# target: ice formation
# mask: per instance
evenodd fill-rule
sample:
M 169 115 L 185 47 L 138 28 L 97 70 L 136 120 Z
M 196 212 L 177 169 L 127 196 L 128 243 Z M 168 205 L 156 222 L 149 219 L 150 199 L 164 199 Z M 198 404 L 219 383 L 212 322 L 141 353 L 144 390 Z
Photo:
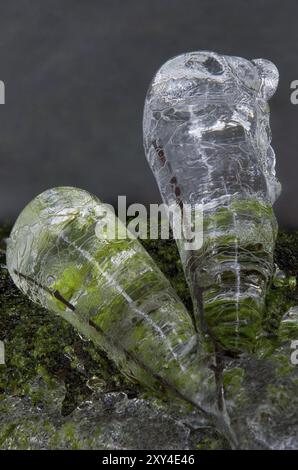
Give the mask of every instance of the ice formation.
M 200 422 L 215 424 L 233 447 L 256 449 L 293 449 L 298 447 L 297 406 L 298 367 L 289 360 L 293 356 L 292 343 L 298 335 L 297 309 L 290 310 L 281 322 L 278 335 L 270 335 L 261 325 L 266 293 L 273 275 L 273 252 L 277 228 L 272 206 L 281 189 L 274 174 L 275 160 L 270 143 L 269 114 L 267 104 L 277 85 L 278 74 L 274 64 L 260 59 L 250 62 L 240 58 L 221 56 L 207 51 L 182 55 L 166 63 L 155 76 L 147 96 L 144 119 L 145 148 L 149 162 L 156 177 L 164 200 L 169 205 L 175 203 L 183 212 L 183 204 L 204 204 L 204 242 L 201 250 L 187 250 L 183 241 L 177 241 L 195 305 L 197 328 L 193 325 L 191 318 L 169 283 L 137 240 L 129 237 L 124 226 L 117 225 L 123 237 L 109 239 L 106 229 L 106 221 L 115 220 L 114 213 L 96 198 L 85 191 L 66 187 L 51 189 L 36 197 L 21 213 L 10 235 L 7 248 L 7 266 L 16 285 L 33 300 L 67 320 L 81 333 L 106 352 L 124 374 L 150 388 L 176 396 L 200 409 Z M 74 426 L 84 417 L 88 420 L 88 430 L 97 409 L 103 415 L 101 405 L 96 398 L 88 414 L 74 414 Z M 280 278 L 266 300 L 274 304 L 284 281 Z M 103 439 L 87 445 L 99 445 L 111 437 L 115 443 L 113 418 Z M 141 402 L 136 400 L 133 421 L 140 408 L 140 423 L 144 416 Z M 200 343 L 200 332 L 206 333 L 207 342 Z M 58 434 L 63 436 L 60 431 L 61 417 L 58 418 Z M 130 402 L 127 406 L 128 413 L 133 409 Z M 126 438 L 131 439 L 124 426 Z
M 218 416 L 217 393 L 213 372 L 207 359 L 199 354 L 196 334 L 191 318 L 170 284 L 138 241 L 128 236 L 125 228 L 120 222 L 114 238 L 107 236 L 107 223 L 116 220 L 114 213 L 96 198 L 85 191 L 74 188 L 62 187 L 49 190 L 36 197 L 21 213 L 12 229 L 7 248 L 7 266 L 16 285 L 35 302 L 58 314 L 71 323 L 76 329 L 106 352 L 123 373 L 150 388 L 162 390 L 189 402 L 226 427 L 225 417 Z
M 183 209 L 183 204 L 203 204 L 204 238 L 202 249 L 196 250 L 186 250 L 183 243 L 178 243 L 183 265 L 195 305 L 198 327 L 220 347 L 226 350 L 238 352 L 252 349 L 260 327 L 266 293 L 273 274 L 273 252 L 277 228 L 272 206 L 280 191 L 280 186 L 275 176 L 275 157 L 270 143 L 269 110 L 267 101 L 274 94 L 278 81 L 278 71 L 270 61 L 262 59 L 249 61 L 242 58 L 225 56 L 206 51 L 182 54 L 166 62 L 155 75 L 147 94 L 144 113 L 144 143 L 147 159 L 156 179 L 164 202 L 169 205 L 175 203 Z

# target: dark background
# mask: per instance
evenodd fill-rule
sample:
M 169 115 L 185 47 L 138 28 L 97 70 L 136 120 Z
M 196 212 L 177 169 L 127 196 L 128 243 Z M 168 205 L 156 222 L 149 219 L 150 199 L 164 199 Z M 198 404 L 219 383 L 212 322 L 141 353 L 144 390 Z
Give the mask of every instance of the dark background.
M 6 104 L 0 106 L 0 221 L 12 222 L 25 204 L 41 191 L 57 185 L 72 185 L 88 189 L 106 202 L 115 203 L 117 195 L 126 194 L 129 202 L 151 203 L 160 201 L 159 193 L 144 156 L 142 144 L 142 116 L 144 97 L 151 78 L 162 63 L 173 56 L 186 51 L 204 49 L 251 58 L 261 57 L 271 59 L 280 70 L 280 84 L 277 93 L 271 102 L 273 142 L 277 157 L 277 173 L 283 185 L 283 193 L 275 207 L 281 225 L 298 228 L 297 200 L 298 196 L 298 107 L 290 103 L 290 82 L 298 78 L 298 1 L 292 0 L 123 0 L 0 0 L 0 78 L 6 84 Z

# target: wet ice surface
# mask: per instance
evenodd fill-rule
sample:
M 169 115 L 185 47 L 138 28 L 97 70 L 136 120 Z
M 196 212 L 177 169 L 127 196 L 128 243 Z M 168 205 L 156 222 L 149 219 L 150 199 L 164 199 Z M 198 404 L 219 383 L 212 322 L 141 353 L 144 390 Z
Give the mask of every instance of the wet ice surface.
M 170 449 L 229 448 L 229 444 L 212 429 L 206 420 L 196 412 L 190 412 L 172 403 L 153 398 L 129 398 L 124 391 L 105 393 L 95 392 L 78 406 L 67 416 L 62 416 L 62 404 L 65 397 L 65 388 L 63 383 L 53 382 L 50 387 L 40 377 L 29 385 L 38 396 L 38 402 L 33 402 L 32 398 L 10 396 L 0 402 L 1 449 Z M 230 410 L 234 428 L 239 432 L 241 448 L 260 449 L 298 449 L 298 433 L 297 410 L 298 404 L 297 391 L 298 377 L 281 376 L 279 380 L 272 381 L 272 377 L 276 377 L 276 364 L 251 358 L 244 358 L 237 362 L 237 367 L 245 369 L 245 379 L 237 394 L 238 404 L 235 400 Z
M 191 317 L 169 282 L 137 239 L 128 236 L 125 228 L 121 224 L 122 236 L 108 236 L 104 228 L 109 220 L 115 221 L 115 216 L 98 198 L 79 188 L 61 187 L 47 190 L 31 201 L 20 214 L 11 232 L 7 246 L 7 267 L 16 286 L 34 302 L 67 320 L 79 332 L 107 354 L 122 373 L 152 390 L 159 390 L 184 400 L 218 419 L 216 404 L 216 387 L 213 379 L 214 374 L 208 363 L 213 361 L 212 355 L 201 352 L 197 342 L 197 334 Z M 107 214 L 103 222 L 103 213 Z M 104 225 L 99 231 L 99 224 Z
M 61 416 L 61 407 L 65 392 L 63 385 L 58 383 L 51 391 L 42 381 L 36 381 L 33 385 L 39 392 L 43 389 L 46 400 L 34 406 L 29 398 L 10 397 L 0 402 L 1 449 L 150 449 L 195 449 L 200 445 L 204 446 L 213 441 L 213 445 L 223 446 L 222 442 L 215 433 L 210 430 L 202 418 L 171 411 L 164 403 L 149 399 L 129 399 L 124 392 L 118 392 L 102 394 L 95 393 L 78 407 L 67 417 Z
M 250 61 L 240 57 L 226 56 L 207 51 L 199 51 L 183 54 L 167 61 L 158 71 L 154 77 L 147 94 L 144 113 L 144 142 L 148 160 L 157 178 L 163 198 L 174 201 L 177 197 L 187 202 L 210 202 L 221 196 L 229 196 L 236 192 L 242 195 L 257 195 L 261 198 L 274 202 L 280 191 L 280 186 L 275 176 L 275 154 L 270 146 L 271 136 L 269 124 L 269 110 L 267 102 L 275 92 L 278 82 L 278 71 L 274 64 L 264 58 Z M 177 195 L 177 188 L 182 191 Z
M 275 91 L 278 81 L 278 72 L 274 64 L 264 59 L 248 60 L 238 57 L 224 56 L 207 50 L 182 54 L 167 61 L 156 73 L 147 93 L 144 112 L 144 143 L 147 160 L 155 176 L 164 202 L 169 205 L 203 204 L 204 218 L 204 240 L 202 249 L 186 250 L 183 243 L 178 242 L 183 265 L 191 289 L 199 327 L 203 317 L 205 325 L 223 348 L 236 351 L 251 350 L 253 341 L 259 331 L 266 293 L 273 274 L 273 251 L 277 228 L 272 206 L 280 191 L 280 185 L 275 176 L 275 154 L 270 144 L 271 138 L 268 101 Z
M 286 346 L 280 347 L 268 358 L 259 359 L 253 356 L 240 358 L 227 364 L 225 374 L 233 370 L 244 374 L 237 392 L 231 392 L 231 399 L 227 390 L 227 404 L 234 429 L 239 436 L 239 443 L 241 448 L 252 449 L 298 449 L 298 422 L 297 411 L 298 401 L 297 396 L 298 374 L 297 367 L 291 366 L 289 358 L 291 354 L 288 341 Z

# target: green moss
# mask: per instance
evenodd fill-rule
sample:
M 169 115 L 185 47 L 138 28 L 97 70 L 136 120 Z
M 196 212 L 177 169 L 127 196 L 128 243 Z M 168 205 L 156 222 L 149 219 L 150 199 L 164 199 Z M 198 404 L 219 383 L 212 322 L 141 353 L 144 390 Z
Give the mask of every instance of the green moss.
M 291 232 L 280 231 L 277 239 L 275 251 L 275 261 L 281 269 L 285 271 L 288 275 L 297 276 L 298 272 L 298 231 L 289 231 Z
M 245 199 L 241 200 L 235 199 L 228 208 L 223 207 L 219 208 L 216 212 L 207 218 L 204 219 L 204 228 L 205 230 L 212 226 L 217 226 L 223 228 L 227 227 L 229 228 L 233 222 L 234 213 L 237 213 L 238 217 L 241 217 L 241 213 L 247 218 L 251 214 L 252 218 L 270 220 L 274 217 L 272 206 L 264 203 L 256 199 Z
M 11 424 L 6 424 L 0 431 L 0 449 L 2 446 L 5 442 L 13 433 L 17 425 L 16 423 L 9 423 Z
M 125 379 L 103 353 L 93 346 L 93 344 L 80 338 L 71 326 L 58 316 L 51 315 L 45 310 L 34 305 L 17 290 L 5 269 L 1 267 L 0 272 L 0 338 L 5 344 L 6 365 L 0 365 L 0 402 L 7 397 L 29 395 L 34 403 L 38 404 L 46 398 L 41 392 L 28 385 L 40 376 L 50 388 L 56 379 L 64 383 L 66 394 L 63 404 L 63 414 L 67 415 L 83 400 L 89 397 L 92 389 L 87 385 L 98 380 L 103 391 L 118 390 L 126 390 L 130 397 L 140 396 L 144 397 L 148 392 L 132 382 Z M 145 240 L 141 242 L 166 276 L 190 312 L 193 310 L 188 288 L 184 276 L 176 245 L 173 239 L 168 240 Z M 297 289 L 292 282 L 287 282 L 272 287 L 268 296 L 266 313 L 264 321 L 265 330 L 274 336 L 277 332 L 281 317 L 291 305 L 297 304 Z M 281 232 L 278 237 L 275 253 L 275 261 L 287 274 L 296 277 L 298 272 L 298 232 L 289 233 Z M 11 423 L 0 430 L 0 447 L 12 435 L 18 436 L 20 449 L 29 446 L 30 425 L 25 426 L 17 431 L 17 423 Z M 232 394 L 241 386 L 242 374 L 237 371 L 224 377 L 227 394 Z M 52 440 L 59 442 L 61 436 L 69 441 L 74 449 L 78 444 L 78 438 L 70 427 L 66 426 L 59 434 L 52 434 Z M 225 445 L 218 438 L 208 437 L 199 440 L 198 448 L 221 448 Z M 0 228 L 0 263 L 5 264 L 5 244 L 2 240 L 9 235 L 9 228 Z M 268 390 L 273 401 L 280 399 L 280 390 Z M 281 363 L 279 373 L 286 374 L 290 365 Z M 69 272 L 64 274 L 71 277 L 73 283 L 80 282 Z M 156 394 L 159 400 L 163 399 L 162 390 L 160 395 Z M 136 329 L 135 336 L 142 333 Z M 266 340 L 271 346 L 273 341 Z M 71 292 L 63 294 L 71 296 Z
M 227 444 L 222 437 L 215 434 L 215 433 L 211 434 L 210 432 L 206 432 L 207 435 L 201 439 L 200 440 L 196 446 L 197 451 L 198 450 L 219 450 L 227 448 Z
M 271 402 L 273 406 L 277 406 L 280 408 L 284 409 L 285 411 L 288 406 L 291 399 L 291 396 L 288 391 L 283 385 L 277 386 L 270 384 L 269 384 L 267 388 L 267 395 Z
M 181 262 L 176 244 L 171 234 L 170 240 L 151 240 L 149 239 L 140 241 L 151 256 L 157 265 L 169 280 L 180 298 L 190 313 L 192 313 L 192 304 L 188 287 L 185 279 Z
M 250 213 L 254 215 L 254 217 L 260 218 L 264 217 L 270 219 L 275 216 L 271 204 L 266 204 L 256 199 L 249 199 L 237 200 L 237 199 L 232 202 L 231 206 L 237 213 L 241 213 L 242 210 L 244 214 Z
M 227 400 L 232 399 L 237 396 L 237 405 L 240 406 L 244 403 L 246 398 L 244 389 L 243 384 L 245 373 L 243 369 L 239 367 L 234 368 L 229 370 L 224 371 L 223 376 L 223 383 L 225 391 L 225 396 Z
M 2 268 L 0 274 L 1 307 L 0 324 L 0 339 L 5 343 L 5 365 L 0 365 L 0 400 L 12 395 L 24 396 L 29 394 L 35 403 L 41 399 L 36 392 L 31 391 L 29 385 L 37 376 L 41 376 L 50 383 L 51 378 L 56 378 L 64 381 L 66 389 L 66 397 L 63 404 L 63 411 L 66 415 L 73 410 L 77 404 L 90 395 L 91 391 L 86 384 L 91 377 L 96 376 L 105 381 L 107 390 L 121 388 L 130 390 L 132 387 L 115 368 L 113 364 L 107 359 L 106 355 L 94 347 L 92 343 L 80 338 L 76 331 L 69 324 L 59 317 L 51 314 L 45 310 L 36 306 L 20 293 L 14 285 L 7 271 Z M 5 260 L 3 253 L 0 262 L 4 264 Z M 70 349 L 72 353 L 71 358 L 69 353 Z M 135 391 L 138 387 L 134 386 Z
M 63 377 L 69 389 L 73 395 L 73 405 L 68 404 L 67 409 L 71 409 L 81 396 L 88 396 L 88 388 L 85 384 L 91 376 L 99 376 L 108 381 L 108 387 L 115 387 L 114 381 L 109 378 L 111 371 L 117 383 L 123 383 L 121 375 L 115 371 L 113 366 L 102 353 L 95 349 L 92 345 L 81 340 L 72 327 L 58 317 L 51 315 L 46 311 L 35 306 L 22 295 L 14 286 L 6 270 L 1 269 L 0 276 L 0 286 L 2 306 L 0 320 L 0 333 L 5 342 L 6 354 L 6 366 L 0 366 L 0 396 L 14 392 L 23 394 L 25 384 L 36 375 L 39 366 L 44 367 L 49 373 L 59 377 Z M 192 306 L 188 288 L 184 276 L 176 245 L 173 239 L 168 240 L 142 240 L 143 245 L 170 281 L 188 309 L 192 312 Z M 277 331 L 281 317 L 287 308 L 295 303 L 297 295 L 296 290 L 287 285 L 279 287 L 273 287 L 268 295 L 267 310 L 264 323 L 269 332 Z M 278 237 L 275 255 L 275 260 L 287 273 L 295 276 L 298 271 L 298 233 L 289 233 L 281 232 Z M 9 228 L 1 228 L 0 233 L 0 247 L 4 250 L 3 238 L 8 236 Z M 66 348 L 71 348 L 73 352 L 71 359 Z M 1 262 L 5 262 L 3 251 Z

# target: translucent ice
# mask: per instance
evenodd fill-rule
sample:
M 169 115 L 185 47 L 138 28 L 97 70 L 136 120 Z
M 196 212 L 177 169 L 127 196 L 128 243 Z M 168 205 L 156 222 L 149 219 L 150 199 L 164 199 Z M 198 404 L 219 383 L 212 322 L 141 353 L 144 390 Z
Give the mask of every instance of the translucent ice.
M 267 102 L 276 89 L 278 81 L 278 71 L 270 61 L 261 59 L 250 61 L 237 57 L 222 56 L 213 52 L 201 51 L 181 55 L 166 62 L 155 75 L 147 94 L 144 113 L 144 141 L 146 156 L 157 181 L 163 199 L 166 204 L 203 204 L 204 218 L 204 241 L 201 250 L 185 250 L 182 242 L 178 244 L 187 279 L 190 286 L 196 311 L 198 327 L 210 335 L 218 347 L 231 351 L 252 350 L 260 327 L 266 293 L 273 274 L 273 252 L 277 228 L 272 206 L 280 191 L 280 186 L 275 177 L 275 156 L 270 144 L 269 110 Z
M 113 214 L 96 198 L 84 191 L 73 188 L 58 188 L 47 191 L 36 198 L 21 213 L 8 240 L 7 257 L 8 268 L 17 286 L 32 299 L 58 314 L 74 325 L 77 330 L 107 352 L 123 373 L 152 389 L 161 390 L 171 396 L 175 395 L 195 405 L 192 416 L 186 417 L 190 407 L 182 407 L 183 422 L 189 419 L 194 423 L 214 424 L 229 440 L 233 447 L 250 448 L 298 448 L 297 411 L 298 367 L 291 363 L 291 342 L 298 338 L 297 310 L 291 309 L 282 321 L 278 338 L 271 338 L 265 334 L 260 339 L 254 354 L 243 353 L 237 357 L 221 354 L 207 354 L 200 349 L 190 317 L 170 285 L 138 242 L 128 237 L 119 240 L 106 238 L 103 213 L 112 218 Z M 67 447 L 62 429 L 64 421 L 56 410 L 64 396 L 62 389 L 56 397 L 50 397 L 49 404 L 56 403 L 51 413 L 49 429 L 47 417 L 39 409 L 27 408 L 27 401 L 13 397 L 3 404 L 2 420 L 4 425 L 13 422 L 13 429 L 21 429 L 30 441 L 30 446 L 52 446 L 50 436 L 58 426 L 58 444 Z M 108 406 L 109 419 L 105 433 L 90 443 L 91 434 L 98 423 L 98 418 L 80 408 L 74 415 L 75 438 L 81 439 L 79 446 L 97 446 L 104 442 L 110 443 L 131 442 L 144 447 L 144 439 L 138 440 L 135 433 L 129 434 L 127 429 L 136 418 L 136 428 L 142 425 L 143 410 L 139 401 L 134 402 L 138 406 L 132 416 L 132 400 L 127 403 L 127 410 L 121 417 L 124 425 L 119 428 L 120 409 L 113 414 Z M 8 447 L 21 446 L 18 431 L 8 436 L 4 445 Z M 20 412 L 31 426 L 14 427 L 20 420 Z M 97 397 L 91 407 L 102 416 L 101 405 Z M 279 275 L 278 286 L 273 291 L 276 296 L 283 285 Z M 203 409 L 205 413 L 198 416 L 195 408 Z M 147 429 L 144 423 L 144 435 L 147 436 Z M 171 439 L 168 435 L 168 446 Z
M 114 213 L 96 198 L 85 191 L 74 188 L 62 187 L 46 191 L 37 197 L 25 208 L 16 221 L 8 241 L 7 254 L 8 269 L 16 285 L 33 300 L 66 319 L 81 333 L 105 351 L 123 373 L 149 387 L 167 392 L 191 403 L 221 423 L 223 414 L 218 419 L 217 393 L 213 370 L 209 366 L 207 357 L 198 353 L 197 337 L 191 318 L 170 284 L 138 241 L 128 236 L 125 228 L 119 223 L 121 237 L 109 238 L 106 229 L 108 219 L 116 220 Z M 226 426 L 225 416 L 222 425 Z

